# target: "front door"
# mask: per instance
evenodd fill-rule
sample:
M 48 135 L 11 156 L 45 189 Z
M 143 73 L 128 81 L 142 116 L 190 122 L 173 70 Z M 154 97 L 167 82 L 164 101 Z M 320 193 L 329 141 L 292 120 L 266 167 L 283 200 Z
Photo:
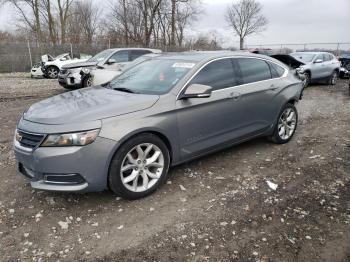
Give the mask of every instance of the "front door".
M 239 99 L 239 94 L 232 89 L 236 84 L 236 79 L 231 59 L 227 58 L 211 62 L 200 70 L 194 77 L 187 86 L 194 84 L 210 85 L 213 89 L 212 93 L 209 98 L 194 98 L 176 101 L 178 128 L 181 146 L 181 156 L 185 158 L 198 155 L 212 147 L 226 142 L 234 138 L 234 130 L 241 118 L 241 114 L 236 100 Z

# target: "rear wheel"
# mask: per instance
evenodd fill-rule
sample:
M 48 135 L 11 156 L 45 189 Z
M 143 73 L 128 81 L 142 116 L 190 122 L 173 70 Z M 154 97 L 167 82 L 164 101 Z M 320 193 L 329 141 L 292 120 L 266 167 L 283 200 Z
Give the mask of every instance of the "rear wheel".
M 126 199 L 138 199 L 149 195 L 155 191 L 158 187 L 166 181 L 168 171 L 170 162 L 169 150 L 162 140 L 158 137 L 152 134 L 141 134 L 132 138 L 123 144 L 112 159 L 108 177 L 110 189 L 115 193 Z
M 330 77 L 329 76 L 328 83 L 330 85 L 336 85 L 338 77 L 338 75 L 337 71 L 334 71 Z
M 294 105 L 289 103 L 282 108 L 282 109 L 278 117 L 277 123 L 275 125 L 275 129 L 273 134 L 270 138 L 271 141 L 278 144 L 282 144 L 286 143 L 291 139 L 294 134 L 297 127 L 298 118 L 298 114 L 296 109 Z

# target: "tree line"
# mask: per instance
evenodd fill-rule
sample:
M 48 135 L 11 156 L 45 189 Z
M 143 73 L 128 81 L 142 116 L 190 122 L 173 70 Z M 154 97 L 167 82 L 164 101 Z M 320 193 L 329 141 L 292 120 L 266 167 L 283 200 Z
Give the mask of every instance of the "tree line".
M 16 25 L 17 31 L 20 35 L 39 43 L 46 42 L 50 43 L 54 45 L 69 43 L 79 43 L 90 44 L 94 41 L 98 41 L 99 37 L 115 42 L 126 45 L 155 46 L 160 47 L 164 46 L 175 47 L 183 47 L 185 40 L 185 32 L 198 17 L 202 11 L 202 5 L 201 0 L 111 0 L 104 4 L 104 11 L 101 5 L 102 1 L 82 0 L 2 0 L 13 8 L 17 14 Z M 2 32 L 2 36 L 5 37 L 5 32 Z
M 49 43 L 53 45 L 61 45 L 66 43 L 77 44 L 92 44 L 106 39 L 113 44 L 129 46 L 157 47 L 169 50 L 180 50 L 189 46 L 201 49 L 220 49 L 220 36 L 216 30 L 207 33 L 197 34 L 191 38 L 191 25 L 198 20 L 203 11 L 202 0 L 109 0 L 105 1 L 81 0 L 0 0 L 0 7 L 1 2 L 13 7 L 17 14 L 16 20 L 17 36 L 6 32 L 0 32 L 0 40 L 21 36 L 19 37 L 42 43 Z M 262 5 L 256 0 L 237 0 L 227 7 L 225 14 L 227 24 L 240 39 L 240 49 L 244 48 L 244 41 L 247 36 L 266 30 L 267 20 L 262 14 Z

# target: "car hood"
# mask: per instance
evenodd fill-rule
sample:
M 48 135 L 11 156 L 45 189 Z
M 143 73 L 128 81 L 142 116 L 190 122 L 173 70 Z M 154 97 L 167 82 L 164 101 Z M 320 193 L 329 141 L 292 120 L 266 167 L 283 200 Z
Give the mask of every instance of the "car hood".
M 70 69 L 82 67 L 89 67 L 96 66 L 97 64 L 97 62 L 93 62 L 85 61 L 83 62 L 71 63 L 63 66 L 62 68 L 65 69 Z
M 295 69 L 303 65 L 305 65 L 305 63 L 296 59 L 292 56 L 284 54 L 275 54 L 277 55 L 272 55 L 270 56 L 276 59 L 290 67 L 290 68 Z
M 92 121 L 130 113 L 146 109 L 153 106 L 160 97 L 157 95 L 152 95 L 134 94 L 122 92 L 98 86 L 64 93 L 39 102 L 33 105 L 24 113 L 23 118 L 28 121 L 45 124 L 65 124 Z

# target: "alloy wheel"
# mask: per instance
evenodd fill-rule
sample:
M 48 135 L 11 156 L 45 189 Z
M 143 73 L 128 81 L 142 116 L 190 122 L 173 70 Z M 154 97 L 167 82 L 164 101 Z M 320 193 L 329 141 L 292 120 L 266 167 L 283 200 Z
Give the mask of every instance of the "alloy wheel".
M 337 81 L 337 74 L 335 71 L 332 75 L 331 80 L 331 85 L 335 85 Z
M 56 78 L 58 73 L 56 69 L 54 68 L 50 68 L 48 71 L 48 76 L 51 78 Z
M 155 145 L 151 143 L 144 143 L 138 145 L 134 147 L 127 153 L 122 162 L 120 172 L 121 180 L 124 186 L 129 190 L 133 192 L 143 192 L 153 187 L 161 177 L 164 167 L 164 157 L 163 153 L 160 148 Z
M 309 74 L 305 74 L 305 77 L 303 81 L 302 80 L 303 86 L 303 88 L 305 88 L 309 85 L 310 79 L 310 78 Z
M 92 86 L 92 78 L 90 77 L 88 77 L 86 81 L 86 86 L 88 87 Z
M 288 108 L 285 109 L 281 115 L 278 122 L 278 133 L 281 139 L 286 140 L 288 140 L 293 134 L 295 130 L 296 126 L 296 113 L 293 108 L 288 107 Z

